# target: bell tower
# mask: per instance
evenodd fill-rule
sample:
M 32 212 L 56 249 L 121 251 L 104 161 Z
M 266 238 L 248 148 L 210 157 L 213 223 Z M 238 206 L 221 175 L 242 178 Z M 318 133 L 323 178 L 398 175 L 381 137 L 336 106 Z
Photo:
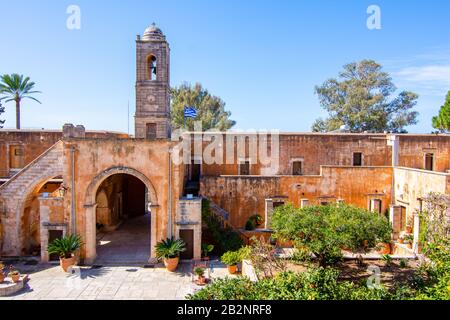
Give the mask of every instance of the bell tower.
M 166 139 L 170 137 L 170 79 L 169 75 L 170 69 L 170 49 L 165 37 L 161 30 L 154 23 L 146 29 L 142 38 L 138 34 L 136 42 L 137 51 L 136 60 L 137 75 L 136 84 L 136 103 L 135 126 L 135 138 L 152 140 L 159 139 Z

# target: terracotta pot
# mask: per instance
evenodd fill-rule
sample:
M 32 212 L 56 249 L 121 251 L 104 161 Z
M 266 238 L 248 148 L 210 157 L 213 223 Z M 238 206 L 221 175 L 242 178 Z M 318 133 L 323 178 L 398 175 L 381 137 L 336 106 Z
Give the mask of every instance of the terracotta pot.
M 381 248 L 380 249 L 379 248 L 378 253 L 383 255 L 387 254 L 391 254 L 391 247 L 390 243 L 381 243 L 377 246 Z
M 179 261 L 179 257 L 175 257 L 177 258 L 172 258 L 164 259 L 164 264 L 166 268 L 169 272 L 174 272 L 177 268 Z
M 60 265 L 64 272 L 67 272 L 69 268 L 70 267 L 74 265 L 75 265 L 76 261 L 75 256 L 71 255 L 73 256 L 70 258 L 60 258 Z
M 210 261 L 210 257 L 208 256 L 206 256 L 201 259 L 204 261 Z
M 419 244 L 418 245 L 418 253 L 421 254 L 422 253 L 423 245 Z
M 405 241 L 401 238 L 399 238 L 398 241 L 399 244 L 403 244 L 404 242 Z
M 198 276 L 198 282 L 201 284 L 206 284 L 206 280 L 205 276 Z
M 412 243 L 408 243 L 407 245 L 409 249 L 412 249 L 413 244 Z
M 20 274 L 14 274 L 16 275 L 11 275 L 11 278 L 14 283 L 16 283 L 20 281 Z
M 232 274 L 236 274 L 237 272 L 237 265 L 233 265 L 231 266 L 227 266 L 228 270 L 229 273 Z
M 0 283 L 3 283 L 5 279 L 5 275 L 4 275 L 3 271 L 0 271 Z
M 409 234 L 412 234 L 413 232 L 413 228 L 411 226 L 407 226 L 406 228 L 406 232 Z

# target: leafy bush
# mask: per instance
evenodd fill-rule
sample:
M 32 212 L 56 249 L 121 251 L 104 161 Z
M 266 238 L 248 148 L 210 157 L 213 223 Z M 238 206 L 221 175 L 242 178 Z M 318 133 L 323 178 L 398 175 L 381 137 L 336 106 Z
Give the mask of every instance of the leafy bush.
M 239 251 L 229 251 L 222 255 L 221 260 L 222 262 L 228 266 L 232 266 L 237 264 L 242 261 L 241 255 Z
M 211 236 L 215 241 L 220 252 L 235 251 L 240 249 L 244 244 L 239 234 L 230 227 L 223 227 L 220 221 L 215 215 L 211 213 L 210 208 L 210 203 L 206 198 L 202 202 L 202 218 L 203 222 L 207 228 L 207 230 Z
M 246 223 L 245 228 L 245 230 L 250 231 L 252 231 L 256 229 L 256 225 L 255 224 L 252 220 L 248 220 Z
M 304 273 L 284 272 L 279 274 L 273 278 L 269 278 L 263 279 L 257 282 L 252 282 L 247 278 L 228 278 L 215 280 L 212 284 L 194 294 L 186 297 L 191 300 L 366 300 L 389 299 L 390 295 L 384 288 L 374 289 L 370 289 L 363 285 L 358 285 L 348 281 L 338 282 L 338 271 L 330 268 L 316 268 Z
M 422 275 L 422 278 L 418 287 L 416 299 L 425 300 L 433 299 L 434 300 L 450 300 L 450 236 L 446 236 L 448 237 L 439 239 L 435 238 L 435 242 L 427 244 L 425 248 L 425 253 L 431 262 L 423 265 L 420 270 Z
M 293 240 L 297 246 L 305 247 L 314 254 L 321 266 L 333 264 L 342 259 L 342 248 L 345 247 L 354 252 L 362 251 L 371 248 L 375 248 L 379 242 L 389 242 L 391 235 L 391 226 L 386 218 L 362 209 L 347 205 L 313 206 L 301 209 L 296 209 L 291 204 L 277 208 L 274 212 L 272 218 L 272 228 L 275 232 L 274 237 L 281 240 Z
M 77 235 L 70 235 L 62 238 L 54 240 L 53 242 L 48 245 L 48 254 L 58 254 L 61 258 L 65 258 L 67 259 L 71 258 L 73 253 L 80 249 L 83 244 L 81 237 Z
M 157 259 L 169 259 L 178 257 L 180 253 L 185 251 L 186 250 L 185 246 L 185 242 L 181 239 L 179 239 L 175 240 L 172 236 L 172 238 L 168 238 L 157 243 L 155 246 L 156 255 Z

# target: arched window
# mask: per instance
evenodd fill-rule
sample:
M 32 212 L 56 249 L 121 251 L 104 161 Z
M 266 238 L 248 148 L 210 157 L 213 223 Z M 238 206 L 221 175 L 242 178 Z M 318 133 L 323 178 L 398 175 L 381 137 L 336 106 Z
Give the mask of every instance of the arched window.
M 150 55 L 147 59 L 147 79 L 152 81 L 157 79 L 157 60 L 155 56 L 154 55 Z

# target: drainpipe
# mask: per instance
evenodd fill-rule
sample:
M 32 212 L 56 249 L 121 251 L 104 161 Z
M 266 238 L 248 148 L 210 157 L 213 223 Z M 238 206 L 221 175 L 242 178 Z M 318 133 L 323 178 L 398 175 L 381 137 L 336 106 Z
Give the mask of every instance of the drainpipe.
M 75 187 L 75 146 L 71 146 L 71 172 L 72 176 L 71 187 L 72 192 L 71 193 L 71 216 L 72 234 L 76 235 L 76 214 L 75 209 L 76 211 L 76 207 L 75 200 L 76 202 Z
M 169 160 L 168 158 L 169 164 L 169 178 L 168 189 L 169 187 L 168 194 L 168 214 L 167 233 L 167 237 L 170 238 L 173 236 L 172 231 L 172 149 L 173 148 L 169 147 Z

